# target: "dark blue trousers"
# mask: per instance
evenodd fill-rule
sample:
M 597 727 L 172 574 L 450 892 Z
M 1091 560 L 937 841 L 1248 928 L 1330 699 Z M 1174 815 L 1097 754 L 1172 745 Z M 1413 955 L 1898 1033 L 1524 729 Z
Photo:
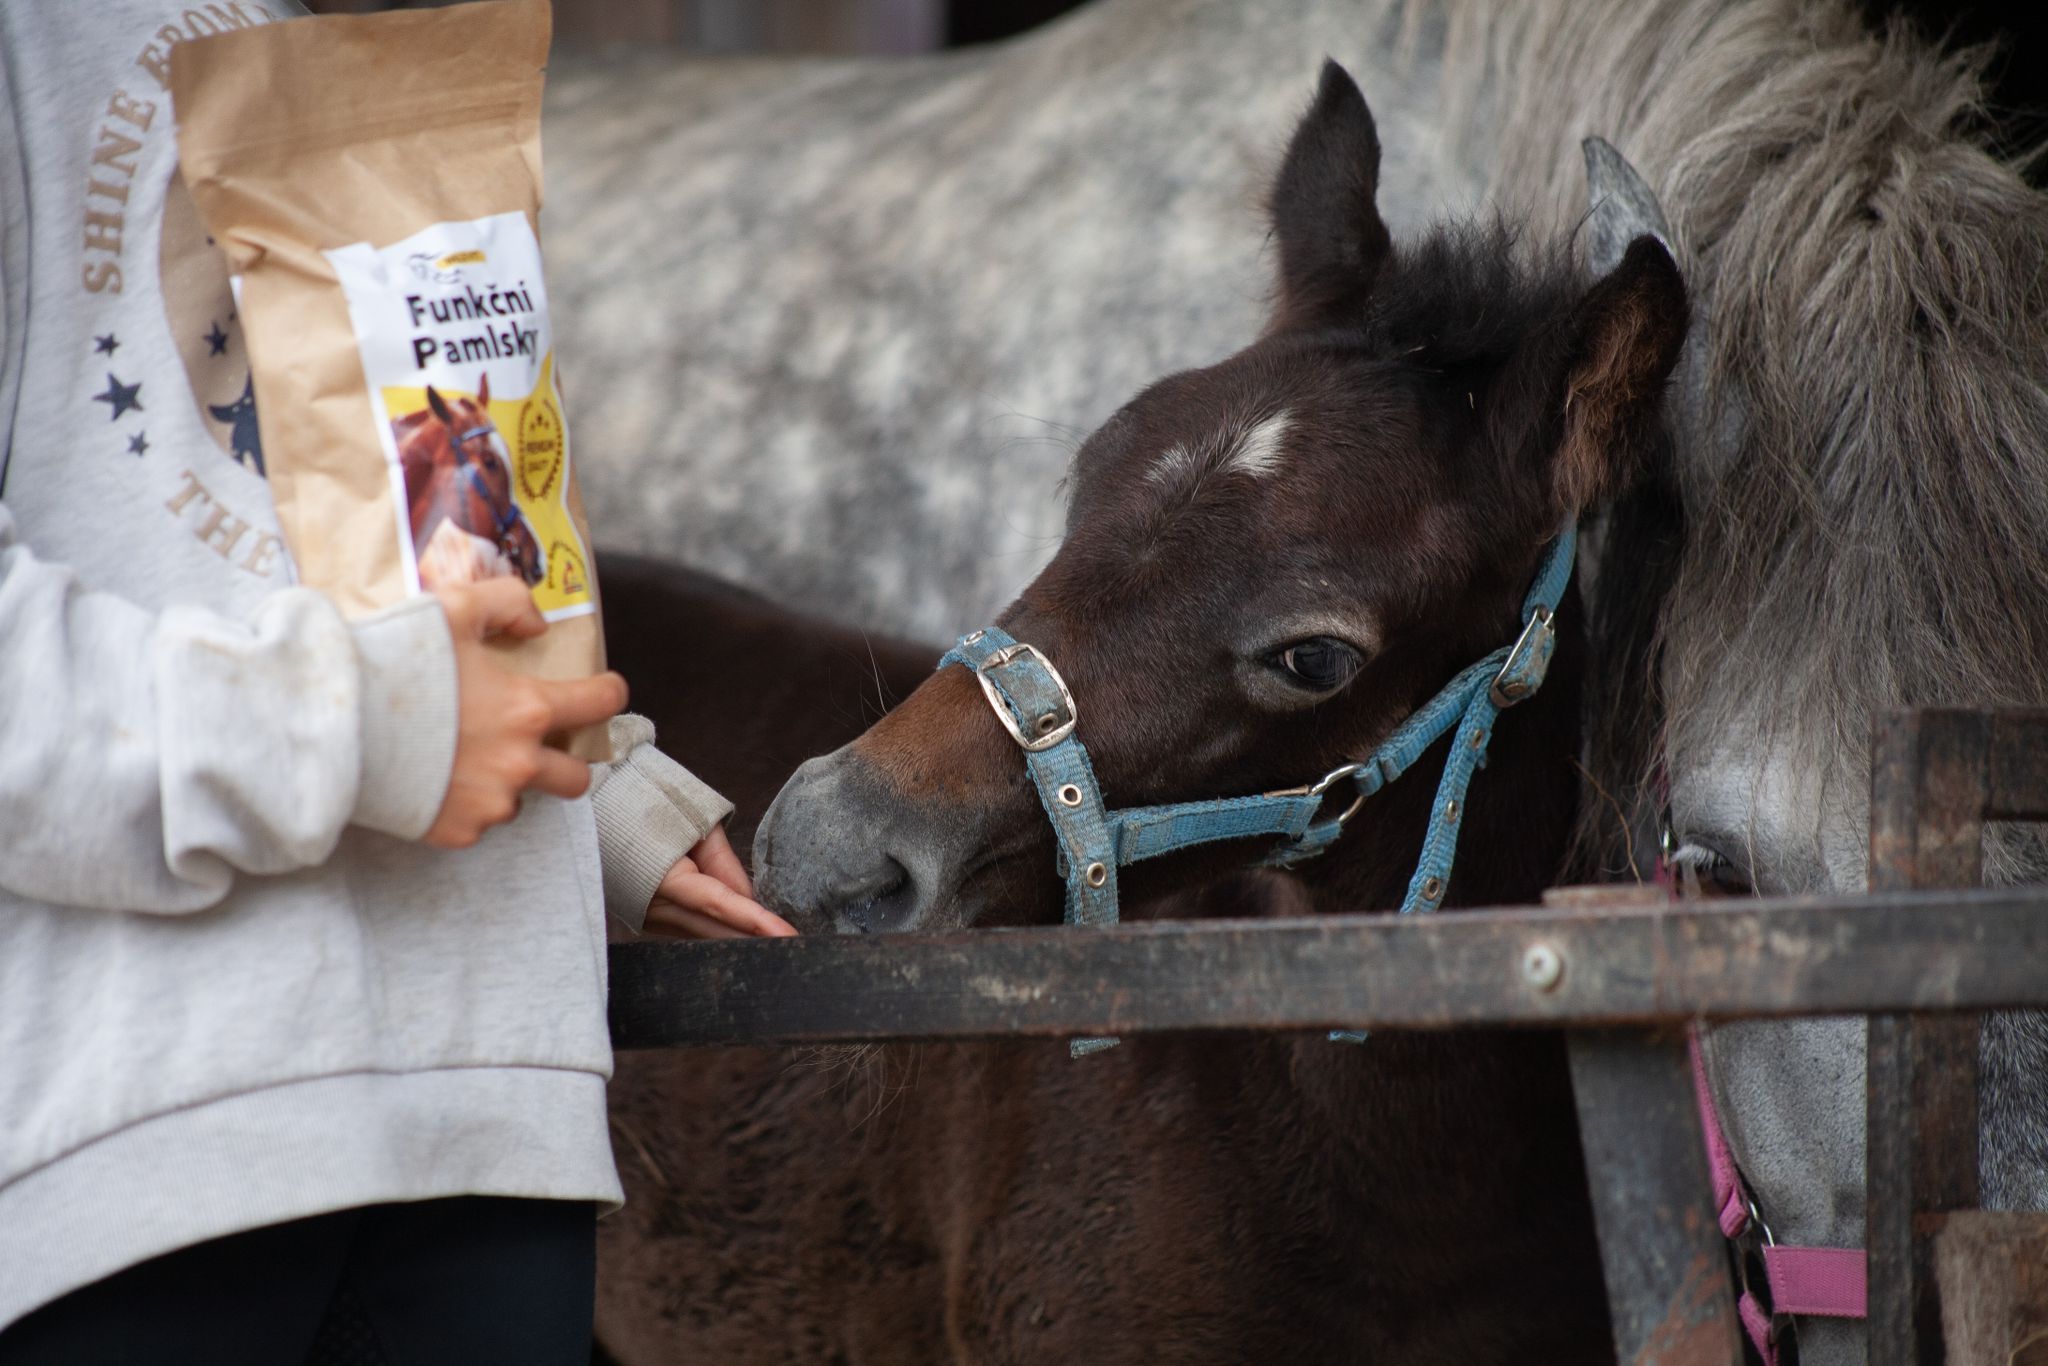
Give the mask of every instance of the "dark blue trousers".
M 0 1366 L 468 1366 L 585 1366 L 590 1361 L 595 1259 L 595 1209 L 589 1203 L 468 1197 L 352 1209 L 247 1232 L 166 1254 L 65 1296 L 0 1332 Z

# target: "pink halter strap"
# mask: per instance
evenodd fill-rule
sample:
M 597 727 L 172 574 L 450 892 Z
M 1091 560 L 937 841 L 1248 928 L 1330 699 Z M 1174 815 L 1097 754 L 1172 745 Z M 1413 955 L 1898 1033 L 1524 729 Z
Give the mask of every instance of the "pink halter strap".
M 1772 1331 L 1772 1314 L 1867 1318 L 1866 1254 L 1864 1250 L 1782 1245 L 1771 1239 L 1766 1228 L 1763 1261 L 1772 1301 L 1772 1313 L 1767 1313 L 1753 1291 L 1744 1286 L 1738 1304 L 1738 1318 L 1765 1366 L 1778 1366 L 1778 1354 Z M 1752 1226 L 1752 1216 L 1705 1068 L 1699 1025 L 1688 1029 L 1688 1053 L 1720 1231 L 1731 1241 L 1742 1237 Z M 1675 898 L 1678 890 L 1668 861 L 1660 851 L 1655 867 L 1655 882 Z
M 1786 1245 L 1768 1241 L 1762 1251 L 1774 1314 L 1862 1318 L 1867 1316 L 1866 1256 L 1864 1250 Z M 1697 1025 L 1688 1030 L 1688 1049 L 1719 1224 L 1724 1236 L 1735 1240 L 1751 1229 L 1752 1217 L 1707 1078 Z M 1752 1290 L 1745 1286 L 1738 1301 L 1738 1318 L 1765 1366 L 1779 1366 L 1771 1320 Z

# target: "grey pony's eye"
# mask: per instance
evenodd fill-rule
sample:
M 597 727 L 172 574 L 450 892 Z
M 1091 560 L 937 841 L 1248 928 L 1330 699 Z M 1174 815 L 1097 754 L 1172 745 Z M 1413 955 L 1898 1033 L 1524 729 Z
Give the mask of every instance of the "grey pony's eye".
M 1311 637 L 1283 648 L 1273 656 L 1274 663 L 1298 685 L 1320 693 L 1332 691 L 1346 683 L 1357 671 L 1362 661 L 1360 653 L 1348 644 L 1330 637 Z
M 1696 889 L 1699 895 L 1718 897 L 1741 897 L 1755 894 L 1754 877 L 1747 868 L 1709 844 L 1696 840 L 1688 840 L 1675 847 L 1668 856 L 1668 861 L 1683 888 Z

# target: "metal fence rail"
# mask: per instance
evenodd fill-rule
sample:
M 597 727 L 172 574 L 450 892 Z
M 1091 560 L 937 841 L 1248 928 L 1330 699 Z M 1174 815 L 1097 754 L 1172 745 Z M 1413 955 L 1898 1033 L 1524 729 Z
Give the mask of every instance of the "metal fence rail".
M 1372 915 L 1132 925 L 1083 933 L 1057 928 L 917 935 L 613 946 L 611 1016 L 614 1045 L 623 1048 L 1046 1036 L 1199 1029 L 1417 1028 L 1644 1024 L 1727 1017 L 2048 1006 L 2048 887 L 1756 901 L 1703 908 L 1678 903 L 1603 909 L 1514 908 L 1411 917 Z

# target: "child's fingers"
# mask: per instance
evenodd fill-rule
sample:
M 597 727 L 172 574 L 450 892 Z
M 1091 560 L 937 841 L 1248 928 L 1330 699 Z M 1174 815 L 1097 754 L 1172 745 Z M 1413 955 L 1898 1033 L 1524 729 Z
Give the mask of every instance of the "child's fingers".
M 498 577 L 436 590 L 450 616 L 452 624 L 482 639 L 503 633 L 526 639 L 543 633 L 547 627 L 524 582 L 516 578 Z
M 657 897 L 712 917 L 742 933 L 772 937 L 794 936 L 795 928 L 761 906 L 683 860 L 668 872 L 657 891 Z
M 741 931 L 734 929 L 703 913 L 678 906 L 672 902 L 658 899 L 651 903 L 644 922 L 643 931 L 649 934 L 659 934 L 682 938 L 715 939 L 749 937 Z
M 700 869 L 740 895 L 753 899 L 754 889 L 746 869 L 733 849 L 723 826 L 717 826 L 710 832 L 691 854 Z
M 548 731 L 568 729 L 606 721 L 624 709 L 629 697 L 624 678 L 615 672 L 608 671 L 599 675 L 569 680 L 535 680 L 535 685 L 552 711 Z
M 527 785 L 531 789 L 567 799 L 579 798 L 590 786 L 590 769 L 587 762 L 552 749 L 542 748 L 538 754 L 535 776 Z

